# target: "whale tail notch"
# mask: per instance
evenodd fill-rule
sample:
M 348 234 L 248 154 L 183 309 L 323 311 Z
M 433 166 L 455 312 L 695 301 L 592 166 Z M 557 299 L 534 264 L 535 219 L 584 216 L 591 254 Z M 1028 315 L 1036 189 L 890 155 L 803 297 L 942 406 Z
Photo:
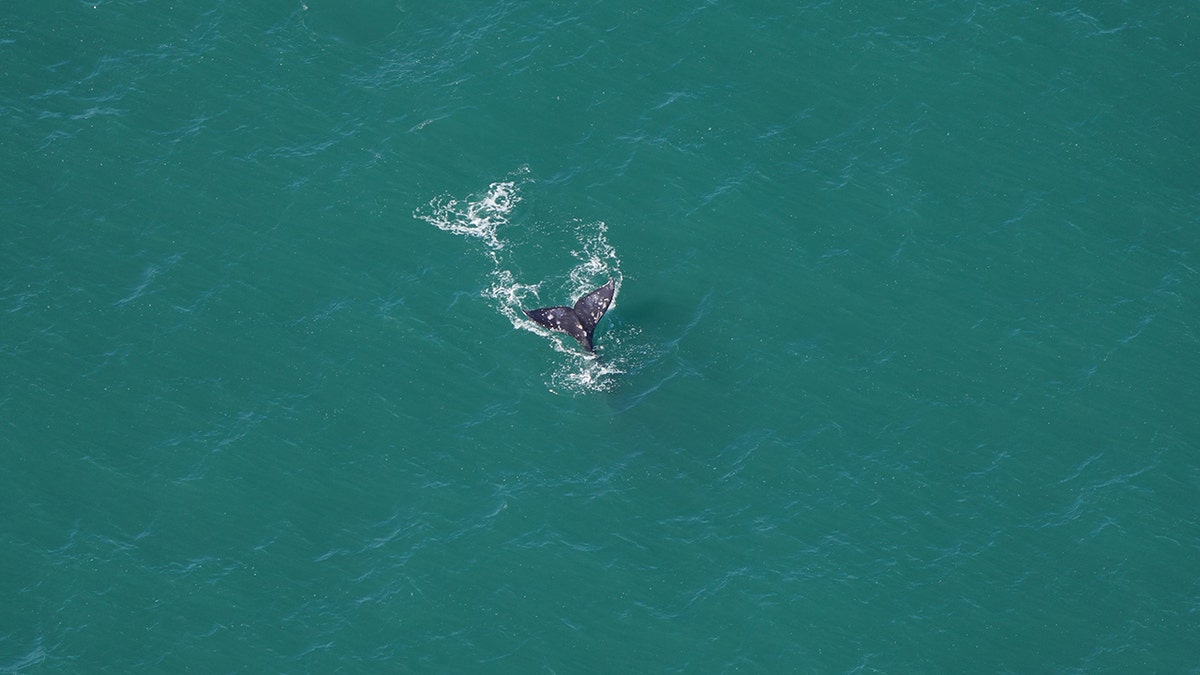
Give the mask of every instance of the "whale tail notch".
M 593 336 L 596 326 L 611 304 L 615 288 L 614 280 L 610 279 L 605 285 L 583 296 L 572 307 L 558 306 L 523 311 L 529 318 L 548 329 L 567 333 L 576 339 L 588 353 L 593 352 Z

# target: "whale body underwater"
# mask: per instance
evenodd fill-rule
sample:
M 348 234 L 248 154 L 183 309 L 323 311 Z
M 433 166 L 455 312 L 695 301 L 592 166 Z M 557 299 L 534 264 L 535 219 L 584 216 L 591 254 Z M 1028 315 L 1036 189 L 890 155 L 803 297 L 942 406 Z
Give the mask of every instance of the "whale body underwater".
M 572 307 L 558 306 L 527 310 L 523 310 L 525 315 L 540 325 L 549 329 L 566 333 L 575 338 L 587 352 L 594 353 L 593 337 L 596 326 L 611 304 L 615 288 L 614 280 L 610 279 L 605 285 L 581 297 Z

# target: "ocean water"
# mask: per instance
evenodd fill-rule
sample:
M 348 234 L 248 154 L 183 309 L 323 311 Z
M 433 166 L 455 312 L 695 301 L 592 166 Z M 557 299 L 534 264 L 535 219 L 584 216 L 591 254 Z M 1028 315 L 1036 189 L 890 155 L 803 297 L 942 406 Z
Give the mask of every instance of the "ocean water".
M 808 3 L 678 0 L 662 2 L 53 2 L 0 5 L 0 599 L 0 672 L 1048 672 L 1200 672 L 1200 10 L 1195 3 Z M 529 322 L 519 310 L 565 303 L 613 277 L 618 297 L 596 332 L 597 357 Z

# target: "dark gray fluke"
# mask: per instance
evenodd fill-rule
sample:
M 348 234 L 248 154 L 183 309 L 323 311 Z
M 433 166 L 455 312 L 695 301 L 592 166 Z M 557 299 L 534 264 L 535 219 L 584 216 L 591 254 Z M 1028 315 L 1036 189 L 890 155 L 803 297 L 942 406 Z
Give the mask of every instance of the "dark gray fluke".
M 610 279 L 605 285 L 583 296 L 571 307 L 549 307 L 523 311 L 530 319 L 547 328 L 567 333 L 579 341 L 586 351 L 593 352 L 593 334 L 598 322 L 608 309 L 614 294 L 614 280 Z

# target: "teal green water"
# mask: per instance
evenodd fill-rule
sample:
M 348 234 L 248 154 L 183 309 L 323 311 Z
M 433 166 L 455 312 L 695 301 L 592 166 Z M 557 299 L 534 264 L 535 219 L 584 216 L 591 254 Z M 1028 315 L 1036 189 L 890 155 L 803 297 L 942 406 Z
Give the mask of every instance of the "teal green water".
M 1200 672 L 1200 135 L 1200 16 L 1194 3 L 967 3 L 567 2 L 207 2 L 9 2 L 0 7 L 0 373 L 0 672 Z M 598 360 L 584 359 L 568 338 L 539 331 L 518 310 L 567 302 L 613 276 L 620 292 L 597 332 Z

